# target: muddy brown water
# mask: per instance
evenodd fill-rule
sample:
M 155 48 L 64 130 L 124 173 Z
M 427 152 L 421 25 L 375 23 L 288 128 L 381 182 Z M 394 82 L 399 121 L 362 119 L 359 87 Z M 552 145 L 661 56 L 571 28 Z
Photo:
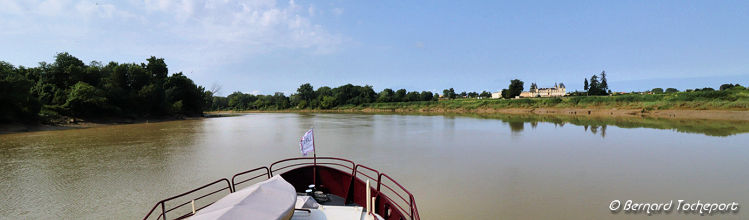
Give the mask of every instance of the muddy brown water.
M 298 138 L 310 127 L 315 128 L 318 155 L 341 157 L 381 170 L 396 179 L 414 194 L 422 219 L 747 219 L 749 198 L 749 125 L 736 122 L 594 119 L 524 116 L 456 116 L 424 115 L 259 113 L 234 117 L 212 118 L 154 123 L 106 126 L 84 129 L 34 132 L 0 135 L 0 219 L 140 219 L 159 200 L 247 169 L 263 166 L 287 157 L 298 157 Z M 686 214 L 677 212 L 648 215 L 608 211 L 612 200 L 646 202 L 662 202 L 684 200 L 691 202 L 738 202 L 743 209 L 736 213 L 712 215 Z

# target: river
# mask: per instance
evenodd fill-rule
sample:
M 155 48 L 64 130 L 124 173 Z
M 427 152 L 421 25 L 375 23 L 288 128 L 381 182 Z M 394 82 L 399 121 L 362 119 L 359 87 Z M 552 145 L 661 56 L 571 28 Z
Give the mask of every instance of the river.
M 340 157 L 381 170 L 396 179 L 414 194 L 422 219 L 738 219 L 749 219 L 747 207 L 736 213 L 703 216 L 683 213 L 636 214 L 608 211 L 612 200 L 648 202 L 687 201 L 749 203 L 749 125 L 745 122 L 637 119 L 601 119 L 529 116 L 447 116 L 435 115 L 258 113 L 239 116 L 138 124 L 105 126 L 83 129 L 33 132 L 0 135 L 0 219 L 140 219 L 159 200 L 247 169 L 263 166 L 284 158 L 300 156 L 297 141 L 307 129 L 314 127 L 318 155 Z

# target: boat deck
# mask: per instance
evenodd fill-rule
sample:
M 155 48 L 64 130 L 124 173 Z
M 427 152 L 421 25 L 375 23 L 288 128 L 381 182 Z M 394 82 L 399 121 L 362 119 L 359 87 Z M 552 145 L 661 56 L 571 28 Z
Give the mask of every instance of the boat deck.
M 363 220 L 382 219 L 382 218 L 366 215 L 362 207 L 354 206 L 326 206 L 322 205 L 317 209 L 309 209 L 309 212 L 297 211 L 296 210 L 294 214 L 291 219 L 294 220 Z
M 181 194 L 164 199 L 158 202 L 151 208 L 143 219 L 183 219 L 191 217 L 216 201 L 212 198 L 222 195 L 230 196 L 244 187 L 255 182 L 280 176 L 294 188 L 290 191 L 292 195 L 300 196 L 299 192 L 308 190 L 310 185 L 320 186 L 319 190 L 328 196 L 327 201 L 316 203 L 316 207 L 304 207 L 300 209 L 294 206 L 292 216 L 296 219 L 377 219 L 400 220 L 420 220 L 414 197 L 408 190 L 386 174 L 360 164 L 342 158 L 326 157 L 306 158 L 302 157 L 285 159 L 274 162 L 268 167 L 264 166 L 238 173 L 230 178 L 223 178 Z M 364 212 L 364 208 L 362 204 L 371 204 L 374 215 L 368 215 Z M 314 216 L 322 216 L 325 218 L 318 218 Z M 370 187 L 369 182 L 373 183 Z
M 332 194 L 327 194 L 327 196 L 329 200 L 325 202 L 316 202 L 321 205 L 332 206 L 357 206 L 361 207 L 361 205 L 354 203 L 348 203 L 348 205 L 345 201 L 345 198 Z M 307 194 L 305 193 L 297 192 L 297 196 L 307 196 Z
M 305 193 L 297 193 L 297 203 L 295 207 L 295 212 L 291 219 L 295 220 L 366 220 L 383 219 L 377 215 L 367 215 L 363 207 L 353 203 L 345 204 L 345 199 L 336 195 L 328 194 L 328 201 L 320 203 L 314 202 L 314 208 L 306 208 L 310 205 L 306 201 L 312 198 L 307 197 Z

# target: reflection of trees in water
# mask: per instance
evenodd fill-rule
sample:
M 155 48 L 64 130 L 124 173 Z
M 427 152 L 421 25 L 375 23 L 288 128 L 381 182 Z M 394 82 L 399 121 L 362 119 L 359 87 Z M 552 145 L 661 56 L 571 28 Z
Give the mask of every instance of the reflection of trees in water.
M 551 123 L 557 126 L 561 127 L 569 123 L 575 125 L 582 126 L 585 130 L 597 135 L 600 133 L 601 137 L 606 137 L 607 126 L 611 125 L 623 128 L 648 128 L 670 130 L 686 133 L 698 133 L 710 136 L 727 136 L 749 132 L 749 122 L 743 121 L 710 120 L 694 119 L 683 119 L 679 120 L 673 119 L 651 118 L 627 117 L 605 117 L 599 118 L 583 116 L 569 116 L 563 115 L 559 116 L 545 115 L 478 114 L 467 115 L 468 116 L 484 118 L 500 119 L 509 125 L 513 133 L 521 132 L 524 128 L 524 123 L 529 122 L 532 128 L 536 128 L 541 122 Z
M 512 132 L 519 132 L 523 131 L 524 127 L 524 122 L 520 121 L 512 121 L 508 123 Z
M 607 125 L 606 124 L 598 125 L 591 125 L 585 124 L 581 126 L 583 126 L 585 131 L 589 131 L 594 134 L 598 134 L 600 130 L 600 136 L 605 138 Z M 506 121 L 510 128 L 512 133 L 518 133 L 524 131 L 524 125 L 526 122 L 522 120 L 510 120 Z M 556 126 L 554 127 L 562 127 L 569 122 L 561 121 L 554 121 L 550 122 Z M 538 125 L 540 121 L 530 121 L 531 128 L 535 129 Z
M 597 117 L 566 115 L 503 114 L 438 114 L 412 113 L 409 115 L 440 115 L 447 118 L 453 118 L 457 116 L 496 119 L 501 120 L 509 125 L 514 134 L 523 130 L 522 123 L 529 122 L 534 129 L 538 123 L 550 123 L 560 126 L 567 124 L 571 124 L 584 127 L 586 132 L 593 126 L 597 126 L 596 131 L 600 130 L 603 138 L 606 134 L 606 126 L 612 125 L 621 128 L 646 128 L 670 130 L 685 133 L 697 133 L 712 136 L 729 136 L 749 132 L 749 121 L 708 120 L 700 119 L 677 119 L 655 118 L 629 117 Z M 396 114 L 404 114 L 402 113 L 393 113 Z
M 605 124 L 601 125 L 591 125 L 590 128 L 591 133 L 595 134 L 599 133 L 598 132 L 600 128 L 600 134 L 602 135 L 600 136 L 605 138 L 607 125 Z M 584 125 L 585 129 L 585 131 L 588 131 L 589 126 L 588 125 Z

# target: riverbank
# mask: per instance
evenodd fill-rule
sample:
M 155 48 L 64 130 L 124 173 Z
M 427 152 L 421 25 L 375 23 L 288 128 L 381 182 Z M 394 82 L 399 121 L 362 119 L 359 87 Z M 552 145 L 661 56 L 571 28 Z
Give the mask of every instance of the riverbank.
M 737 121 L 749 121 L 749 103 L 743 100 L 725 101 L 720 100 L 706 101 L 656 101 L 652 102 L 632 101 L 628 102 L 619 100 L 615 97 L 582 97 L 519 99 L 507 100 L 475 99 L 465 99 L 415 102 L 374 103 L 355 106 L 351 105 L 327 109 L 252 110 L 248 111 L 220 111 L 210 112 L 216 114 L 237 113 L 272 112 L 322 112 L 379 113 L 383 112 L 406 113 L 455 114 L 495 114 L 546 115 L 598 117 L 626 117 L 676 119 L 722 120 Z
M 749 111 L 704 110 L 656 110 L 644 111 L 636 109 L 583 109 L 565 108 L 561 109 L 547 108 L 541 108 L 527 109 L 521 108 L 499 109 L 484 108 L 470 109 L 438 109 L 434 108 L 416 109 L 386 109 L 364 108 L 358 109 L 351 108 L 347 109 L 315 110 L 304 109 L 302 110 L 280 110 L 252 111 L 216 111 L 211 113 L 220 114 L 255 113 L 274 112 L 298 112 L 321 113 L 419 113 L 442 114 L 502 114 L 525 115 L 548 115 L 571 116 L 608 117 L 640 117 L 667 119 L 688 119 L 713 120 L 749 121 Z
M 75 129 L 88 128 L 113 125 L 130 124 L 151 123 L 180 120 L 188 120 L 197 119 L 202 117 L 187 117 L 181 116 L 179 117 L 154 117 L 137 119 L 127 118 L 103 118 L 91 119 L 69 118 L 65 118 L 65 120 L 57 120 L 53 122 L 41 123 L 24 123 L 20 122 L 0 123 L 0 134 L 7 134 L 27 132 L 60 130 Z M 224 117 L 224 115 L 219 115 L 207 114 L 203 117 Z
M 224 117 L 239 113 L 281 112 L 342 113 L 402 113 L 447 115 L 452 114 L 464 115 L 468 114 L 488 116 L 501 114 L 508 115 L 570 116 L 578 118 L 643 118 L 685 120 L 715 120 L 749 122 L 749 104 L 742 99 L 731 101 L 720 100 L 706 101 L 683 101 L 627 102 L 619 101 L 614 97 L 579 97 L 520 99 L 506 100 L 479 99 L 466 99 L 414 102 L 372 103 L 354 106 L 349 105 L 328 109 L 296 109 L 274 110 L 224 111 L 206 112 L 203 117 Z M 0 124 L 0 134 L 95 127 L 122 124 L 146 123 L 200 118 L 202 117 L 181 117 L 133 119 L 121 118 L 108 118 L 92 120 L 74 119 L 70 118 L 52 123 L 23 124 L 19 123 Z M 589 99 L 605 101 L 592 102 Z

